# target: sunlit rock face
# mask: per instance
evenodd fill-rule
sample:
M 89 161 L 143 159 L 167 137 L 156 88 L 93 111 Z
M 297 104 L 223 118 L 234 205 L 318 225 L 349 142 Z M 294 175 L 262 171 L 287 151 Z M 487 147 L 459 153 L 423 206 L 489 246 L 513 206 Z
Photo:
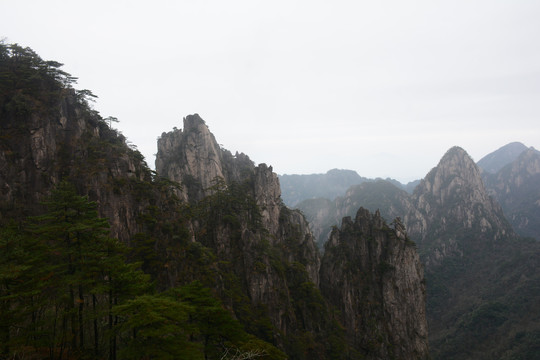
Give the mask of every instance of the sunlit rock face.
M 422 359 L 428 357 L 427 326 L 425 308 L 425 288 L 423 270 L 419 257 L 413 242 L 409 240 L 401 223 L 397 220 L 391 229 L 377 212 L 373 215 L 367 210 L 360 207 L 354 220 L 349 217 L 344 218 L 340 229 L 335 228 L 326 245 L 321 267 L 321 291 L 341 313 L 341 318 L 346 329 L 349 341 L 365 351 L 366 358 L 375 359 Z

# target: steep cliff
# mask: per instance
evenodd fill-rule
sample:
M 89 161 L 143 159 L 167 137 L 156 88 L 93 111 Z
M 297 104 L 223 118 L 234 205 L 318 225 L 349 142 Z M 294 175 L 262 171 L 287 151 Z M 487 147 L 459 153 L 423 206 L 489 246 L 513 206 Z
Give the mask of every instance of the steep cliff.
M 425 255 L 424 261 L 427 268 L 441 262 L 443 258 L 451 254 L 461 256 L 466 248 L 484 242 L 492 242 L 514 235 L 512 228 L 506 219 L 499 204 L 494 201 L 488 194 L 483 183 L 479 168 L 465 151 L 458 147 L 452 147 L 442 158 L 437 166 L 427 174 L 414 191 L 412 199 L 414 206 L 411 213 L 405 215 L 404 220 L 410 235 L 418 243 L 421 250 Z
M 321 329 L 331 323 L 331 316 L 327 309 L 317 314 L 307 306 L 299 305 L 302 301 L 317 302 L 325 308 L 324 302 L 318 293 L 320 257 L 306 221 L 299 212 L 287 209 L 282 203 L 278 177 L 267 164 L 256 165 L 244 154 L 233 155 L 220 147 L 204 122 L 197 114 L 184 117 L 184 129 L 162 134 L 159 140 L 156 167 L 158 173 L 180 183 L 179 196 L 191 204 L 196 214 L 192 223 L 194 240 L 215 252 L 219 266 L 214 285 L 220 291 L 223 298 L 242 321 L 251 322 L 252 332 L 292 352 L 305 331 L 313 332 L 316 338 L 322 339 L 322 335 L 335 330 Z M 314 349 L 303 349 L 316 359 L 329 350 L 326 344 Z M 244 313 L 247 306 L 250 314 L 257 310 L 262 319 L 250 319 L 251 315 Z M 256 324 L 266 318 L 272 327 L 265 329 Z M 297 293 L 303 285 L 308 293 Z M 232 289 L 237 289 L 236 296 L 230 296 Z M 308 340 L 309 347 L 316 346 Z
M 540 260 L 540 248 L 539 243 L 517 238 L 496 200 L 488 195 L 495 193 L 498 185 L 500 199 L 517 199 L 511 196 L 519 189 L 530 197 L 521 203 L 532 206 L 536 201 L 536 155 L 530 151 L 522 154 L 520 158 L 489 178 L 486 187 L 482 179 L 482 173 L 463 149 L 456 147 L 448 150 L 434 169 L 428 173 L 411 196 L 386 182 L 365 183 L 351 188 L 344 197 L 334 201 L 308 200 L 301 205 L 314 230 L 320 233 L 326 227 L 330 231 L 331 224 L 339 224 L 339 215 L 352 216 L 353 208 L 361 206 L 373 211 L 380 209 L 381 216 L 386 219 L 401 218 L 410 239 L 416 243 L 425 269 L 430 348 L 431 356 L 436 359 L 459 359 L 527 358 L 536 353 L 535 340 L 540 332 L 535 319 L 540 319 L 539 292 L 540 276 L 535 272 Z M 332 241 L 340 231 L 335 230 L 322 241 Z M 326 248 L 321 267 L 326 267 Z M 346 220 L 343 226 L 351 228 L 351 222 Z M 337 299 L 350 295 L 337 294 Z M 321 274 L 321 285 L 324 278 Z
M 372 359 L 422 359 L 428 357 L 426 316 L 424 308 L 418 305 L 425 302 L 425 287 L 422 267 L 413 242 L 409 240 L 401 223 L 397 219 L 392 230 L 381 217 L 379 212 L 373 214 L 360 207 L 353 222 L 349 216 L 344 218 L 340 229 L 335 228 L 325 246 L 325 253 L 321 268 L 321 291 L 341 313 L 341 318 L 346 329 L 349 341 L 364 352 L 365 358 Z
M 281 194 L 279 182 L 277 175 L 273 173 L 272 168 L 262 164 L 256 167 L 246 154 L 240 153 L 233 155 L 227 150 L 221 148 L 205 123 L 199 115 L 195 114 L 184 117 L 183 128 L 162 134 L 158 141 L 158 150 L 156 158 L 156 171 L 160 176 L 165 177 L 182 185 L 178 195 L 186 201 L 195 202 L 202 200 L 206 196 L 213 194 L 218 181 L 222 180 L 225 184 L 249 182 L 250 186 L 245 188 L 256 201 L 262 212 L 264 228 L 269 229 L 272 235 L 277 235 L 281 202 Z
M 23 116 L 8 111 L 4 112 L 1 120 L 2 136 L 0 142 L 0 187 L 2 214 L 22 213 L 35 214 L 40 208 L 40 203 L 50 191 L 52 187 L 63 179 L 71 179 L 78 187 L 81 192 L 89 195 L 92 200 L 98 201 L 100 213 L 109 219 L 112 227 L 112 235 L 126 241 L 137 230 L 136 217 L 143 204 L 137 204 L 133 193 L 126 190 L 123 184 L 132 184 L 150 181 L 150 173 L 140 154 L 127 146 L 124 137 L 113 130 L 96 114 L 91 111 L 78 97 L 74 90 L 66 89 L 58 98 L 54 105 L 49 107 L 47 113 L 35 111 Z M 9 109 L 9 103 L 4 109 Z
M 76 90 L 70 86 L 71 77 L 57 68 L 62 65 L 55 62 L 45 62 L 30 49 L 14 45 L 8 46 L 1 44 L 0 75 L 3 80 L 0 85 L 0 224 L 4 224 L 10 220 L 23 221 L 29 216 L 41 214 L 46 208 L 42 203 L 60 182 L 67 181 L 75 185 L 78 193 L 96 202 L 100 216 L 105 217 L 110 225 L 110 235 L 133 247 L 135 253 L 144 248 L 146 258 L 143 262 L 145 270 L 150 271 L 149 262 L 156 264 L 151 271 L 161 284 L 172 283 L 167 265 L 176 261 L 166 249 L 174 231 L 177 238 L 185 238 L 187 217 L 178 217 L 183 208 L 173 192 L 176 185 L 155 176 L 137 150 L 127 145 L 125 137 L 110 127 L 111 122 L 92 109 L 91 102 L 95 96 L 89 90 Z
M 487 359 L 526 356 L 532 352 L 529 337 L 537 333 L 538 327 L 526 325 L 530 318 L 538 318 L 540 311 L 537 305 L 540 294 L 537 290 L 540 278 L 531 270 L 539 264 L 540 248 L 536 243 L 517 238 L 497 202 L 489 196 L 483 183 L 479 169 L 463 149 L 455 147 L 449 150 L 434 169 L 422 181 L 411 196 L 416 212 L 409 212 L 404 218 L 409 234 L 418 244 L 421 257 L 425 265 L 427 285 L 427 312 L 430 331 L 430 347 L 435 358 Z
M 198 216 L 193 223 L 194 240 L 213 250 L 221 264 L 216 283 L 226 301 L 231 288 L 238 288 L 249 297 L 249 303 L 229 297 L 229 305 L 242 321 L 250 321 L 241 308 L 258 308 L 261 316 L 267 317 L 272 326 L 266 339 L 280 345 L 293 358 L 314 358 L 367 356 L 374 359 L 392 355 L 404 359 L 427 355 L 425 315 L 421 266 L 415 249 L 407 239 L 386 226 L 380 216 L 364 219 L 359 215 L 358 227 L 374 222 L 374 229 L 361 236 L 377 236 L 376 246 L 362 247 L 362 251 L 350 250 L 335 252 L 332 247 L 324 256 L 323 265 L 313 237 L 304 218 L 300 212 L 289 209 L 281 203 L 279 182 L 271 167 L 263 164 L 256 166 L 244 155 L 233 156 L 227 151 L 220 148 L 204 122 L 197 114 L 184 118 L 184 129 L 163 134 L 159 140 L 156 169 L 182 185 L 181 196 L 198 209 Z M 374 290 L 364 297 L 341 297 L 342 292 L 360 294 L 365 287 Z M 351 317 L 362 320 L 364 334 L 358 334 L 358 323 L 348 321 Z M 335 307 L 349 309 L 335 319 L 332 308 Z M 251 331 L 264 338 L 264 333 L 255 321 Z M 347 269 L 353 271 L 352 275 L 339 270 L 345 262 L 349 264 Z M 349 335 L 346 341 L 338 323 L 342 324 Z M 377 274 L 366 279 L 358 274 Z M 351 240 L 339 240 L 334 242 L 348 244 Z M 341 281 L 348 279 L 345 288 Z M 335 245 L 342 250 L 346 245 Z
M 32 50 L 0 44 L 0 90 L 0 244 L 3 250 L 24 244 L 13 252 L 2 252 L 0 295 L 0 339 L 11 342 L 0 349 L 2 356 L 16 350 L 31 348 L 36 357 L 48 346 L 49 354 L 71 357 L 115 358 L 117 349 L 127 350 L 140 339 L 140 328 L 152 328 L 147 339 L 166 342 L 170 349 L 156 349 L 180 354 L 188 349 L 206 358 L 223 358 L 231 344 L 269 350 L 265 357 L 282 359 L 286 356 L 270 343 L 285 351 L 289 359 L 319 359 L 376 358 L 389 353 L 400 359 L 424 351 L 418 344 L 425 328 L 423 298 L 416 293 L 422 289 L 420 272 L 413 276 L 412 269 L 420 270 L 401 229 L 391 230 L 376 217 L 373 231 L 387 234 L 377 250 L 340 255 L 330 251 L 322 272 L 321 257 L 303 215 L 282 205 L 278 176 L 266 164 L 255 165 L 245 154 L 233 154 L 221 148 L 198 114 L 184 118 L 184 128 L 161 135 L 156 163 L 157 173 L 150 171 L 140 153 L 126 144 L 126 139 L 90 106 L 93 95 L 87 90 L 73 90 L 69 75 L 57 69 L 61 64 L 41 60 Z M 41 203 L 60 183 L 69 185 L 70 197 L 93 209 L 95 200 L 100 214 L 90 214 L 100 228 L 99 240 L 110 247 L 94 249 L 95 240 L 86 244 L 96 254 L 84 254 L 70 231 L 91 240 L 89 227 L 72 227 L 48 215 L 47 237 L 25 223 L 39 220 L 28 215 L 41 215 L 47 210 Z M 347 334 L 355 334 L 352 323 L 334 312 L 335 295 L 342 291 L 329 269 L 346 258 L 358 265 L 345 290 L 357 294 L 360 286 L 375 289 L 370 299 L 384 303 L 383 309 L 348 298 L 343 304 L 346 309 L 354 307 L 370 318 L 368 337 L 347 341 Z M 66 269 L 55 283 L 47 282 L 52 273 L 37 278 L 50 293 L 36 295 L 35 289 L 18 291 L 24 300 L 14 300 L 12 290 L 23 270 L 13 276 L 13 263 L 17 270 L 47 263 L 47 256 L 57 251 Z M 59 338 L 52 337 L 44 343 L 31 340 L 36 337 L 33 301 L 38 299 L 49 324 L 60 325 L 56 304 L 65 312 Z M 72 259 L 75 252 L 82 264 L 75 280 Z M 379 271 L 377 276 L 360 280 L 355 273 Z M 103 271 L 102 267 L 117 267 L 118 278 Z M 145 281 L 141 269 L 153 278 L 153 289 Z M 418 318 L 411 319 L 409 305 L 415 303 Z M 215 315 L 201 320 L 200 309 Z M 153 316 L 167 315 L 167 321 L 155 321 Z M 321 295 L 321 287 L 331 296 L 331 302 Z M 9 312 L 15 305 L 21 312 L 15 316 Z M 388 345 L 394 340 L 400 343 L 394 351 Z M 92 280 L 86 278 L 88 267 L 93 272 Z M 209 324 L 216 325 L 221 331 L 217 335 Z M 138 310 L 139 304 L 153 313 Z M 57 247 L 48 249 L 48 240 Z M 394 265 L 398 273 L 390 276 Z M 127 294 L 125 286 L 134 286 Z

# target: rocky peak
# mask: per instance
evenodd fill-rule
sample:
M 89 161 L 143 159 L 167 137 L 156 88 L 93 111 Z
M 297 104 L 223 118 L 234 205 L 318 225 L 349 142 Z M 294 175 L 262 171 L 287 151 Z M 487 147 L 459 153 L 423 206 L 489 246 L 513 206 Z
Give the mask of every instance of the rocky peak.
M 524 174 L 531 175 L 540 174 L 540 152 L 533 147 L 531 147 L 526 150 L 521 153 L 521 154 L 513 164 L 512 162 L 512 172 L 523 172 Z
M 430 196 L 437 205 L 444 206 L 456 196 L 458 196 L 466 191 L 468 196 L 472 196 L 471 200 L 476 201 L 485 202 L 486 198 L 484 186 L 481 178 L 479 169 L 469 155 L 461 147 L 453 147 L 443 156 L 436 168 L 429 172 L 428 174 L 413 193 L 420 198 Z
M 156 171 L 162 176 L 179 183 L 183 184 L 183 189 L 181 194 L 184 199 L 198 200 L 208 194 L 208 189 L 213 185 L 216 178 L 224 178 L 222 162 L 222 152 L 213 135 L 197 113 L 184 118 L 183 122 L 184 126 L 183 130 L 176 129 L 171 132 L 163 133 L 158 140 L 158 150 L 156 158 Z M 196 180 L 197 184 L 192 184 L 192 180 Z
M 394 221 L 395 229 L 389 228 L 377 210 L 374 214 L 360 207 L 354 220 L 350 217 L 343 218 L 341 229 L 335 227 L 326 245 L 320 272 L 321 291 L 341 313 L 341 320 L 347 330 L 348 341 L 364 351 L 363 358 L 370 359 L 390 358 L 409 359 L 426 359 L 428 354 L 426 314 L 425 309 L 425 288 L 421 263 L 413 243 L 408 238 L 399 220 Z
M 451 254 L 463 256 L 463 246 L 460 242 L 463 234 L 469 231 L 482 235 L 474 240 L 495 241 L 505 236 L 512 235 L 513 231 L 504 216 L 501 207 L 489 196 L 482 180 L 479 168 L 465 151 L 458 147 L 452 147 L 443 157 L 436 168 L 431 170 L 414 191 L 412 202 L 420 213 L 422 218 L 418 219 L 418 214 L 408 214 L 405 219 L 411 237 L 420 243 L 421 248 L 431 247 L 439 250 L 431 252 L 432 256 L 425 260 L 427 267 L 439 262 Z M 423 228 L 418 224 L 424 224 Z
M 272 167 L 265 164 L 254 165 L 247 155 L 238 152 L 234 155 L 227 150 L 221 148 L 205 122 L 198 114 L 186 116 L 183 121 L 184 127 L 167 133 L 163 133 L 158 140 L 158 151 L 156 159 L 156 170 L 159 175 L 182 184 L 180 195 L 185 201 L 198 201 L 211 194 L 218 179 L 222 179 L 226 184 L 247 182 L 250 186 L 250 194 L 256 201 L 262 213 L 263 226 L 273 234 L 277 234 L 279 225 L 279 218 L 281 203 L 281 191 L 278 177 L 273 171 Z

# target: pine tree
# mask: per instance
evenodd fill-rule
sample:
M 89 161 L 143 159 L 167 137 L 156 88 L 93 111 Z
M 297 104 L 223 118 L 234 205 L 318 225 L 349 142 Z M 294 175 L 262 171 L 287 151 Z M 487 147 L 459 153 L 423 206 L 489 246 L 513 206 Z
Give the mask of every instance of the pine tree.
M 117 321 L 112 312 L 113 306 L 144 292 L 149 285 L 149 278 L 138 269 L 139 264 L 126 264 L 127 248 L 116 239 L 109 237 L 109 226 L 106 220 L 98 216 L 96 203 L 89 201 L 86 197 L 77 195 L 74 185 L 63 181 L 45 203 L 48 209 L 44 215 L 34 218 L 31 232 L 41 243 L 46 245 L 46 262 L 50 264 L 50 273 L 44 282 L 40 284 L 47 303 L 41 302 L 42 326 L 42 336 L 48 339 L 49 353 L 61 359 L 65 349 L 70 354 L 79 354 L 91 352 L 97 357 L 108 353 L 111 359 L 116 358 L 116 339 L 111 330 Z

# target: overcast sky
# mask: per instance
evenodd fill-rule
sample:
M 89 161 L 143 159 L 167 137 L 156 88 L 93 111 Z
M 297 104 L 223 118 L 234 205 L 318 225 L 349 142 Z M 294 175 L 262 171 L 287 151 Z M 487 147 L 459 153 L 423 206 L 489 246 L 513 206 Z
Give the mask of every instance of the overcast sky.
M 116 126 L 142 152 L 150 166 L 154 167 L 157 136 L 175 127 L 182 128 L 183 116 L 196 112 L 204 119 L 220 144 L 233 152 L 245 152 L 254 162 L 271 164 L 278 174 L 323 173 L 332 168 L 352 169 L 367 177 L 392 177 L 404 182 L 424 177 L 451 146 L 462 146 L 476 161 L 505 144 L 516 140 L 540 150 L 540 0 L 430 1 L 206 1 L 202 0 L 168 1 L 104 1 L 0 0 L 0 38 L 32 48 L 44 59 L 64 63 L 64 70 L 79 78 L 77 89 L 89 89 L 99 97 L 94 107 L 104 116 L 116 116 L 121 122 Z

